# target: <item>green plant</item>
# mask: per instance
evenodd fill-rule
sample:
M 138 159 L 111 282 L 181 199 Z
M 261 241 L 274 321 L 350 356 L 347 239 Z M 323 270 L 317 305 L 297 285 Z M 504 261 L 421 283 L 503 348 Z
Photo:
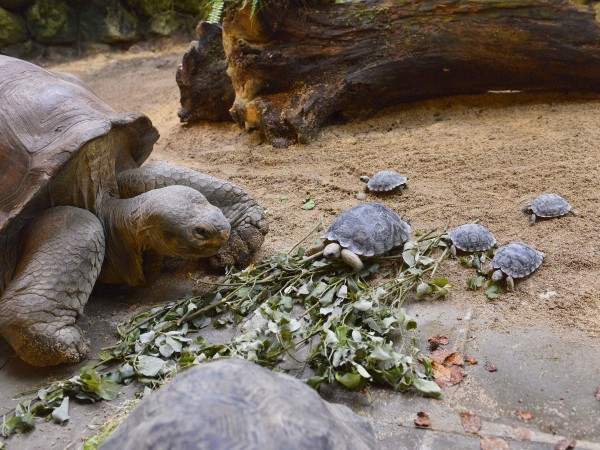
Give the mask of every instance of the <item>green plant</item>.
M 230 5 L 235 6 L 239 6 L 240 9 L 250 5 L 251 9 L 251 13 L 250 17 L 253 17 L 256 12 L 262 7 L 265 0 L 211 0 L 210 5 L 210 12 L 206 22 L 215 23 L 219 23 L 222 19 L 224 7 Z
M 196 283 L 208 285 L 213 289 L 203 295 L 165 304 L 138 315 L 119 328 L 120 340 L 102 354 L 97 364 L 83 368 L 78 375 L 51 384 L 20 403 L 9 419 L 5 417 L 1 432 L 5 437 L 35 427 L 34 417 L 47 417 L 61 423 L 68 420 L 68 398 L 91 402 L 116 399 L 121 385 L 135 381 L 152 388 L 162 385 L 182 370 L 207 361 L 225 358 L 241 358 L 304 378 L 316 389 L 323 383 L 336 383 L 357 391 L 371 383 L 378 383 L 402 391 L 413 388 L 428 396 L 441 397 L 441 389 L 432 379 L 432 363 L 422 355 L 407 332 L 417 325 L 403 308 L 404 301 L 411 295 L 418 299 L 426 295 L 445 297 L 453 286 L 444 277 L 434 276 L 448 253 L 447 248 L 434 258 L 436 251 L 446 245 L 441 238 L 444 233 L 429 232 L 405 243 L 402 253 L 374 258 L 361 272 L 352 272 L 342 263 L 322 258 L 321 253 L 307 257 L 304 249 L 277 254 L 241 271 L 231 270 L 217 284 L 196 279 Z M 210 326 L 229 329 L 234 333 L 228 342 L 209 342 L 201 331 Z M 382 277 L 382 281 L 373 286 L 371 280 Z

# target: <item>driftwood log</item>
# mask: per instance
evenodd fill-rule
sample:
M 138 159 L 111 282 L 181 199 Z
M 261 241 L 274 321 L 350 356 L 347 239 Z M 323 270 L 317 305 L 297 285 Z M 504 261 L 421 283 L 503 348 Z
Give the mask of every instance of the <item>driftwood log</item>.
M 327 1 L 280 0 L 269 2 L 253 16 L 248 8 L 229 8 L 223 23 L 223 45 L 228 62 L 227 72 L 235 91 L 235 100 L 230 110 L 232 118 L 247 129 L 259 129 L 275 147 L 313 140 L 323 122 L 333 115 L 345 118 L 359 117 L 386 106 L 421 99 L 451 95 L 484 93 L 493 90 L 599 92 L 600 88 L 600 26 L 590 8 L 560 0 L 505 0 L 367 1 L 336 4 Z M 197 104 L 207 101 L 198 97 Z
M 213 121 L 231 121 L 230 109 L 235 99 L 235 93 L 231 82 L 226 73 L 227 61 L 222 42 L 222 30 L 220 25 L 200 21 L 196 29 L 197 41 L 193 41 L 176 73 L 176 80 L 180 90 L 181 109 L 177 112 L 182 122 L 192 122 L 204 120 Z

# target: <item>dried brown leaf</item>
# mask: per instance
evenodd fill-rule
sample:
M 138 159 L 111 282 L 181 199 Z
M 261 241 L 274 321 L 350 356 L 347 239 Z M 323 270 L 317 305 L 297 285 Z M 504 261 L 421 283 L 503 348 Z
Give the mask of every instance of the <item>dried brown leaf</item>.
M 428 339 L 430 349 L 435 351 L 438 347 L 446 345 L 449 343 L 449 338 L 443 335 L 435 335 Z
M 420 428 L 427 428 L 431 426 L 431 422 L 430 418 L 427 413 L 421 411 L 417 413 L 417 417 L 414 421 L 415 426 L 419 427 Z
M 533 419 L 533 415 L 531 412 L 519 410 L 515 410 L 514 413 L 516 416 L 525 421 L 528 421 Z
M 576 445 L 576 440 L 574 439 L 564 439 L 558 442 L 557 442 L 554 448 L 556 450 L 568 450 L 575 449 Z
M 466 357 L 465 360 L 469 365 L 475 365 L 479 362 L 478 361 L 476 358 L 470 357 Z
M 486 362 L 484 366 L 485 370 L 489 372 L 496 372 L 498 369 L 496 365 L 489 362 Z
M 459 366 L 452 365 L 454 366 L 447 367 L 442 364 L 438 363 L 437 361 L 433 361 L 432 364 L 434 379 L 440 387 L 449 387 L 459 383 L 464 378 L 463 369 Z
M 430 353 L 429 358 L 432 362 L 437 362 L 441 364 L 443 364 L 446 358 L 452 353 L 450 350 L 443 349 L 439 349 Z
M 502 439 L 495 437 L 491 436 L 487 436 L 482 438 L 480 442 L 480 446 L 482 450 L 510 450 L 508 443 Z
M 467 433 L 478 434 L 482 427 L 482 423 L 480 418 L 476 415 L 470 412 L 461 412 L 460 417 L 461 415 L 461 421 L 463 428 Z
M 464 365 L 464 359 L 462 355 L 457 352 L 453 352 L 445 358 L 444 363 L 445 366 L 448 367 L 455 365 L 462 366 Z

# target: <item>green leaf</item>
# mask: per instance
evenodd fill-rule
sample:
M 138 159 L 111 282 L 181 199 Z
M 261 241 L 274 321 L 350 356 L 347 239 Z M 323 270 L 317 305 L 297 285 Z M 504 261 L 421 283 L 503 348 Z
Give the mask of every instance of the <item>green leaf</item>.
M 165 366 L 165 361 L 159 358 L 151 356 L 144 355 L 140 355 L 137 359 L 136 368 L 139 373 L 145 376 L 150 377 L 155 377 L 161 370 Z
M 24 415 L 18 416 L 14 416 L 4 422 L 2 429 L 2 435 L 7 437 L 15 433 L 21 433 L 33 429 L 35 426 L 35 421 L 31 413 L 25 413 Z
M 307 380 L 307 384 L 311 387 L 316 390 L 318 390 L 321 384 L 327 380 L 325 377 L 321 376 L 314 376 Z
M 336 380 L 347 388 L 353 390 L 360 390 L 364 384 L 364 378 L 360 374 L 356 372 L 348 373 L 342 375 L 336 372 L 335 376 Z
M 439 385 L 435 382 L 430 380 L 426 380 L 421 378 L 416 378 L 413 382 L 414 387 L 425 395 L 426 397 L 439 398 L 442 396 L 442 391 Z
M 355 366 L 360 376 L 366 379 L 371 379 L 372 377 L 366 369 L 361 365 L 357 363 Z
M 354 304 L 354 309 L 355 309 L 362 312 L 367 311 L 371 309 L 373 305 L 373 303 L 365 299 L 361 299 Z
M 139 342 L 143 344 L 150 342 L 155 339 L 156 334 L 154 330 L 152 330 L 148 332 L 140 335 L 139 338 Z
M 103 377 L 91 366 L 86 366 L 81 369 L 80 374 L 83 389 L 89 394 L 90 392 L 97 395 L 99 397 L 104 400 L 114 400 L 118 394 L 120 389 L 118 384 Z M 94 398 L 88 396 L 86 397 L 94 400 Z M 82 398 L 86 398 L 85 394 Z M 81 397 L 77 396 L 75 397 L 79 398 Z
M 160 345 L 159 350 L 160 354 L 164 357 L 167 358 L 171 357 L 174 352 L 175 352 L 173 348 L 168 344 L 166 343 L 162 343 L 164 344 Z
M 486 279 L 482 276 L 477 275 L 473 275 L 467 282 L 468 287 L 472 290 L 476 290 L 482 287 Z
M 419 298 L 432 293 L 433 290 L 431 286 L 425 282 L 421 282 L 417 287 L 416 292 L 416 297 Z
M 306 198 L 303 202 L 302 206 L 300 207 L 304 210 L 311 210 L 315 208 L 316 207 L 316 203 L 314 199 L 310 198 Z
M 490 299 L 496 299 L 500 297 L 500 287 L 499 283 L 490 280 L 487 284 L 486 287 L 485 295 Z
M 448 286 L 450 284 L 448 279 L 445 277 L 435 277 L 429 281 L 429 284 L 436 286 L 440 288 L 444 288 Z
M 53 411 L 52 412 L 51 416 L 54 422 L 61 424 L 69 420 L 69 396 L 65 396 L 60 406 Z
M 282 296 L 279 302 L 279 306 L 285 311 L 288 312 L 292 311 L 293 307 L 293 301 L 292 297 L 288 296 Z

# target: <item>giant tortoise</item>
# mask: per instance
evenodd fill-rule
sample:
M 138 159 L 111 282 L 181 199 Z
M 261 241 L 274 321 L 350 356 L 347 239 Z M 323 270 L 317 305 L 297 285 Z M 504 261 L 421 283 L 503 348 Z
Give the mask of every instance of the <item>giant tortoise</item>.
M 75 76 L 46 70 L 18 59 L 0 55 L 0 331 L 21 358 L 30 364 L 44 366 L 80 360 L 87 352 L 86 340 L 75 322 L 81 313 L 96 282 L 140 286 L 151 284 L 157 278 L 163 256 L 190 258 L 210 257 L 213 265 L 246 264 L 262 243 L 267 229 L 262 210 L 240 187 L 197 172 L 165 163 L 143 165 L 159 136 L 149 119 L 141 113 L 118 113 L 106 104 Z
M 355 414 L 346 406 L 329 403 L 322 399 L 317 392 L 301 381 L 286 374 L 276 373 L 247 361 L 226 359 L 201 364 L 179 375 L 165 387 L 146 398 L 102 446 L 100 450 L 225 450 L 234 449 L 257 450 L 295 449 L 328 450 L 355 450 L 376 448 L 376 443 L 372 427 L 367 419 Z

